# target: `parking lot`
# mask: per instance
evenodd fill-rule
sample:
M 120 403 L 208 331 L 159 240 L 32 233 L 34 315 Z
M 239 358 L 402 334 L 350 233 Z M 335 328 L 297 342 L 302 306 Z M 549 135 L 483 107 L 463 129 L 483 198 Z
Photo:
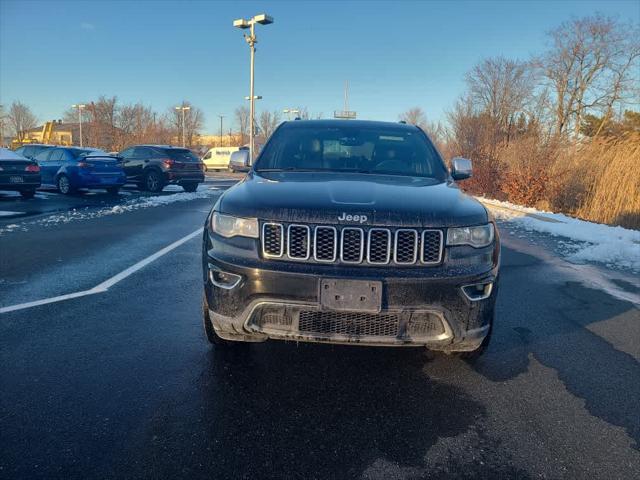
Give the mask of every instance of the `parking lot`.
M 638 400 L 640 396 L 640 323 L 638 291 L 629 275 L 596 265 L 571 265 L 554 253 L 553 240 L 540 234 L 523 235 L 508 223 L 500 223 L 503 242 L 502 280 L 493 342 L 485 355 L 474 366 L 456 358 L 415 350 L 268 342 L 226 352 L 209 346 L 202 333 L 200 229 L 217 196 L 240 177 L 215 173 L 191 195 L 169 188 L 158 197 L 126 187 L 116 199 L 100 193 L 67 197 L 51 192 L 38 193 L 35 200 L 24 201 L 8 193 L 0 196 L 0 222 L 0 362 L 3 366 L 0 382 L 0 477 L 5 478 L 513 478 L 632 478 L 640 469 Z

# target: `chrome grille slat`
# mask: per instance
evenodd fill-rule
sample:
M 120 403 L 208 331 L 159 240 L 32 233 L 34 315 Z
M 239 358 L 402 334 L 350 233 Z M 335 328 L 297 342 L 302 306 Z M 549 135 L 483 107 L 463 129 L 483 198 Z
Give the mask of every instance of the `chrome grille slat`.
M 287 227 L 287 253 L 290 258 L 298 260 L 306 260 L 310 257 L 311 245 L 311 238 L 310 229 L 307 225 L 292 224 Z
M 413 264 L 416 262 L 418 253 L 418 234 L 416 230 L 410 229 L 399 229 L 395 232 L 394 255 L 394 262 L 398 264 Z
M 440 230 L 423 230 L 421 237 L 421 249 L 420 247 L 421 255 L 421 262 L 424 264 L 438 264 L 442 261 L 443 245 L 443 232 Z
M 281 258 L 284 252 L 283 229 L 282 224 L 274 223 L 264 223 L 262 227 L 262 243 L 263 255 L 268 258 Z
M 444 232 L 438 229 L 394 228 L 377 227 L 365 228 L 346 226 L 339 228 L 327 225 L 284 224 L 273 222 L 263 222 L 261 230 L 262 234 L 261 241 L 262 253 L 265 258 L 300 261 L 313 261 L 321 263 L 334 263 L 338 262 L 347 264 L 382 265 L 394 264 L 402 266 L 419 265 L 436 265 L 442 263 L 444 252 Z
M 362 263 L 364 256 L 364 249 L 365 237 L 364 232 L 361 228 L 349 227 L 344 227 L 341 231 L 340 254 L 341 261 L 345 263 Z
M 314 228 L 314 259 L 319 262 L 335 262 L 337 258 L 338 242 L 338 235 L 336 227 L 324 226 L 319 226 Z
M 392 235 L 390 229 L 376 228 L 371 228 L 368 233 L 367 262 L 371 264 L 379 264 L 383 265 L 390 263 L 391 257 Z

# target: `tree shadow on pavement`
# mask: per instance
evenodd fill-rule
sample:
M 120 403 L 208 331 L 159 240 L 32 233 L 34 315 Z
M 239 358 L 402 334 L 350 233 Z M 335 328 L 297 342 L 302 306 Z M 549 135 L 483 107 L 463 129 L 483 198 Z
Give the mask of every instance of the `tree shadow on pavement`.
M 624 335 L 624 326 L 640 323 L 640 311 L 631 303 L 619 300 L 600 290 L 589 288 L 579 283 L 555 279 L 553 269 L 533 257 L 507 249 L 505 263 L 501 271 L 501 289 L 497 304 L 497 319 L 493 334 L 493 342 L 486 355 L 474 367 L 476 371 L 492 381 L 503 382 L 527 371 L 531 354 L 542 364 L 554 370 L 569 392 L 585 401 L 585 406 L 591 414 L 611 424 L 623 427 L 636 442 L 635 449 L 640 445 L 640 419 L 638 413 L 640 394 L 640 363 L 633 357 L 587 327 L 616 318 L 614 323 L 607 326 L 608 335 Z M 518 299 L 516 306 L 512 299 Z
M 421 349 L 388 349 L 271 342 L 265 344 L 230 350 L 214 349 L 210 352 L 206 377 L 201 379 L 202 407 L 207 433 L 207 444 L 215 447 L 208 461 L 222 474 L 231 478 L 357 478 L 378 458 L 402 466 L 422 466 L 426 452 L 441 438 L 457 436 L 467 431 L 485 415 L 485 408 L 459 388 L 430 379 L 423 371 L 426 355 Z M 495 472 L 483 471 L 479 465 L 473 478 L 496 478 Z

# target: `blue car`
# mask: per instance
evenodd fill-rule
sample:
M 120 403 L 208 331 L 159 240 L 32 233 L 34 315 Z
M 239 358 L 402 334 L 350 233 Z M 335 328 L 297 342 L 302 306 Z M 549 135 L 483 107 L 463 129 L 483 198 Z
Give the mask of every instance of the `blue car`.
M 56 187 L 61 194 L 70 194 L 80 189 L 104 189 L 111 194 L 117 194 L 119 190 L 126 182 L 126 178 L 120 158 L 97 149 L 74 147 L 58 147 L 45 150 L 36 155 L 34 159 L 38 162 L 41 172 L 42 187 Z

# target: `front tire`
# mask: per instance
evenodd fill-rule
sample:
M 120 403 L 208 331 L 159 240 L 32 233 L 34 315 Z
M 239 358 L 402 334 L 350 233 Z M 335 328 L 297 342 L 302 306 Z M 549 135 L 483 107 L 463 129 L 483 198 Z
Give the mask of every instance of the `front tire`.
M 154 170 L 150 170 L 145 174 L 144 178 L 144 182 L 145 190 L 149 191 L 153 193 L 157 193 L 161 192 L 164 187 L 164 183 L 161 175 L 158 171 Z
M 32 199 L 35 195 L 36 191 L 34 190 L 24 190 L 20 191 L 20 194 L 23 199 Z
M 181 185 L 186 192 L 195 192 L 197 189 L 198 185 L 199 184 L 195 182 L 193 183 L 184 183 Z
M 60 175 L 57 180 L 57 188 L 60 193 L 65 195 L 69 195 L 74 192 L 69 179 L 66 175 Z

